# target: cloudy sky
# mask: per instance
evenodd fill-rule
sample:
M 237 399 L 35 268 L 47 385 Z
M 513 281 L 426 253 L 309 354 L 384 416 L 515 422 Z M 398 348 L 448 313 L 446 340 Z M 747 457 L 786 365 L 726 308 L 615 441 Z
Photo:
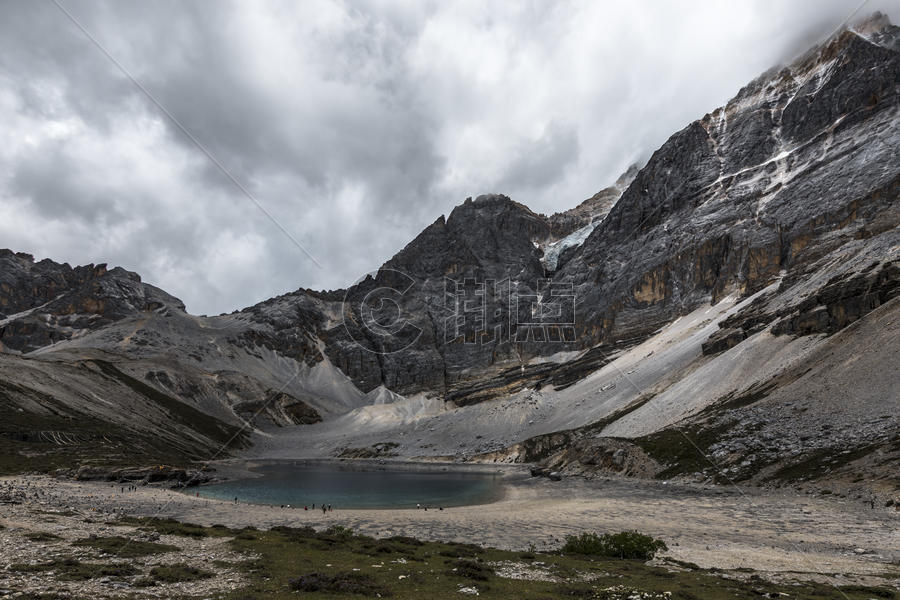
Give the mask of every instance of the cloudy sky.
M 299 287 L 328 289 L 346 286 L 390 257 L 422 229 L 468 196 L 500 191 L 544 214 L 570 208 L 614 180 L 630 163 L 644 159 L 673 132 L 726 101 L 754 76 L 824 38 L 859 5 L 859 0 L 636 2 L 555 1 L 303 2 L 93 2 L 58 0 L 125 71 L 127 75 L 50 0 L 0 0 L 0 246 L 74 264 L 105 262 L 126 267 L 184 300 L 193 313 L 224 313 Z M 196 139 L 290 235 L 280 230 L 190 138 Z M 859 15 L 881 9 L 897 24 L 900 15 L 888 0 L 869 0 Z M 128 76 L 148 90 L 190 135 L 186 135 Z

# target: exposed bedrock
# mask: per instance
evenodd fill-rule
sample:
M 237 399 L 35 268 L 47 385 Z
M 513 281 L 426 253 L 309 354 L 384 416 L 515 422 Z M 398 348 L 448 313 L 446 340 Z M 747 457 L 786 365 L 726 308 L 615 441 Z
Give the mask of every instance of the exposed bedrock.
M 436 220 L 378 270 L 343 290 L 318 292 L 302 288 L 225 316 L 188 315 L 182 302 L 124 269 L 95 265 L 74 267 L 0 249 L 0 376 L 9 420 L 0 442 L 34 430 L 47 432 L 40 444 L 91 443 L 106 424 L 129 425 L 130 410 L 140 412 L 141 456 L 166 455 L 160 440 L 185 440 L 175 453 L 182 457 L 207 450 L 240 426 L 267 440 L 300 423 L 305 436 L 347 416 L 346 423 L 416 422 L 418 407 L 436 420 L 447 411 L 463 431 L 466 411 L 496 417 L 488 403 L 534 392 L 544 413 L 509 427 L 503 444 L 604 422 L 616 432 L 633 431 L 635 439 L 666 427 L 739 389 L 718 382 L 720 375 L 753 387 L 745 370 L 765 369 L 766 376 L 816 347 L 855 333 L 895 302 L 900 288 L 900 161 L 900 58 L 897 28 L 878 15 L 786 64 L 760 75 L 727 103 L 674 133 L 648 160 L 573 209 L 546 217 L 499 193 L 471 198 Z M 661 413 L 651 415 L 655 400 L 627 415 L 616 412 L 641 395 L 610 363 L 622 357 L 659 393 Z M 604 465 L 619 448 L 565 438 L 572 451 Z M 621 378 L 619 389 L 590 387 L 599 372 Z M 365 414 L 380 397 L 407 404 Z M 743 371 L 721 360 L 742 350 Z M 387 442 L 373 435 L 347 451 Z M 108 442 L 114 453 L 122 453 L 121 436 Z M 453 439 L 455 453 L 473 444 Z M 498 451 L 480 440 L 479 451 Z M 35 429 L 22 414 L 44 424 Z M 641 450 L 653 460 L 653 446 Z

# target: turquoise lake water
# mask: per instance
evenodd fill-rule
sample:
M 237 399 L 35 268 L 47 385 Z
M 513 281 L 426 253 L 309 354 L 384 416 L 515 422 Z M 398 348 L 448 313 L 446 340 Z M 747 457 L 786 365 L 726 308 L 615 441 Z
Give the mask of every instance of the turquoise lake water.
M 302 463 L 279 462 L 259 465 L 251 470 L 260 476 L 233 480 L 192 489 L 190 493 L 198 493 L 202 497 L 231 500 L 237 497 L 239 502 L 298 507 L 329 504 L 334 508 L 415 508 L 417 504 L 431 508 L 489 503 L 502 497 L 502 485 L 500 474 L 434 470 L 380 470 L 338 465 L 309 465 Z

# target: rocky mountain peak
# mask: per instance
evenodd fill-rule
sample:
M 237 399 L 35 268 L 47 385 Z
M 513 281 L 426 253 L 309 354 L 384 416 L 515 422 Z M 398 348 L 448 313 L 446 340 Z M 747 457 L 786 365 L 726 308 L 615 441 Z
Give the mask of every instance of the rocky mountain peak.
M 847 272 L 846 281 L 819 293 L 839 265 L 881 264 L 896 225 L 898 114 L 900 70 L 894 27 L 878 15 L 805 54 L 789 65 L 770 70 L 740 90 L 732 100 L 674 133 L 641 168 L 633 164 L 615 182 L 572 209 L 546 217 L 500 193 L 470 198 L 428 226 L 374 275 L 347 289 L 322 294 L 300 290 L 226 316 L 219 367 L 244 351 L 262 361 L 293 359 L 313 369 L 331 365 L 363 393 L 383 386 L 400 394 L 428 392 L 465 405 L 529 386 L 569 385 L 600 367 L 605 351 L 632 347 L 690 311 L 729 296 L 740 298 L 779 284 L 779 304 L 735 321 L 725 336 L 709 346 L 712 351 L 741 341 L 763 323 L 785 320 L 773 333 L 811 331 L 809 323 L 847 324 L 848 319 L 822 316 L 831 309 L 860 318 L 867 308 L 892 299 L 896 270 L 882 266 L 872 270 L 879 291 L 850 306 L 869 280 Z M 0 340 L 7 348 L 25 352 L 107 327 L 116 320 L 141 322 L 148 313 L 163 316 L 185 310 L 183 304 L 124 269 L 90 265 L 74 267 L 0 250 Z M 513 282 L 523 309 L 483 292 L 477 300 L 492 303 L 481 318 L 478 344 L 447 334 L 447 282 L 481 286 L 506 280 Z M 412 326 L 408 337 L 380 336 L 366 330 L 362 303 L 370 291 L 384 287 L 403 292 L 397 301 Z M 540 322 L 549 284 L 565 288 L 576 307 L 564 339 L 549 339 L 562 328 Z M 525 363 L 572 351 L 585 353 L 571 364 Z M 211 356 L 220 350 L 198 342 L 190 356 Z M 151 341 L 161 353 L 171 352 L 162 333 Z M 545 337 L 516 337 L 518 326 Z M 856 253 L 852 264 L 842 260 L 846 253 Z
M 120 267 L 109 269 L 105 263 L 84 265 L 73 268 L 66 263 L 60 264 L 47 258 L 35 263 L 33 256 L 0 249 L 0 342 L 6 350 L 27 352 L 144 311 L 174 310 L 185 311 L 185 306 L 180 300 L 155 287 L 143 283 L 139 274 Z
M 880 12 L 877 12 L 857 22 L 852 26 L 851 30 L 865 38 L 870 42 L 895 51 L 900 51 L 900 27 L 893 24 L 887 16 Z
M 551 244 L 564 238 L 583 228 L 600 221 L 607 215 L 624 191 L 633 181 L 640 169 L 639 164 L 631 164 L 617 179 L 614 184 L 599 191 L 573 208 L 562 212 L 555 213 L 548 218 L 551 231 Z

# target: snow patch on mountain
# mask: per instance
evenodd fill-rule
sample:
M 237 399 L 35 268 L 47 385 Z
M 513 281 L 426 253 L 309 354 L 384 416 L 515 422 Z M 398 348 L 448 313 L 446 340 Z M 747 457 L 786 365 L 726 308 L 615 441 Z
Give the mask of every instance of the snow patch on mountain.
M 602 220 L 597 220 L 577 230 L 563 238 L 554 242 L 548 244 L 544 249 L 544 255 L 541 259 L 541 261 L 547 271 L 555 271 L 561 254 L 566 249 L 579 246 L 584 242 Z

